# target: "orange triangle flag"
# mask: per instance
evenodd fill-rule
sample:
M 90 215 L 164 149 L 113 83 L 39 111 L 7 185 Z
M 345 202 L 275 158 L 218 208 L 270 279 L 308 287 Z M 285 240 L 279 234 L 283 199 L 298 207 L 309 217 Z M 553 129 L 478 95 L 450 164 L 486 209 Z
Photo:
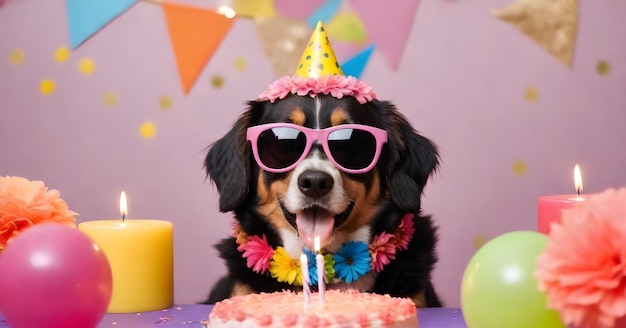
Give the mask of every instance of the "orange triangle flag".
M 166 3 L 162 3 L 162 7 L 164 11 L 172 45 L 178 68 L 179 74 L 185 93 L 189 92 L 202 70 L 210 59 L 227 33 L 230 29 L 234 20 L 212 10 L 176 4 Z

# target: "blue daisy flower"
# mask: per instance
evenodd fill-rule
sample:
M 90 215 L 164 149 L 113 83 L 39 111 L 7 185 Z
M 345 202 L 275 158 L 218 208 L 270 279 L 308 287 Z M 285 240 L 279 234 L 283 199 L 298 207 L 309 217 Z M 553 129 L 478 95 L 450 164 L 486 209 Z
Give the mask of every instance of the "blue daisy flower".
M 371 270 L 371 257 L 366 243 L 362 242 L 356 242 L 352 241 L 352 242 L 342 244 L 337 253 L 332 256 L 335 263 L 334 269 L 335 267 L 336 274 L 339 278 L 347 283 L 353 282 L 357 280 L 362 276 Z

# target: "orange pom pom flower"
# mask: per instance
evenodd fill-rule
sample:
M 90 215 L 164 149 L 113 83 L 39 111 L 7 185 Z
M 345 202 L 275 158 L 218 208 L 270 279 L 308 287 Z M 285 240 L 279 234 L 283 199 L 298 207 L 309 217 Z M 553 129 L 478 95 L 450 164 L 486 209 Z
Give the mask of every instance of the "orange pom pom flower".
M 55 190 L 49 190 L 42 181 L 35 180 L 33 181 L 20 177 L 5 176 L 0 178 L 0 251 L 2 251 L 6 245 L 22 231 L 36 224 L 53 222 L 76 227 L 76 221 L 75 217 L 77 213 L 70 210 L 64 200 L 61 199 L 59 191 Z

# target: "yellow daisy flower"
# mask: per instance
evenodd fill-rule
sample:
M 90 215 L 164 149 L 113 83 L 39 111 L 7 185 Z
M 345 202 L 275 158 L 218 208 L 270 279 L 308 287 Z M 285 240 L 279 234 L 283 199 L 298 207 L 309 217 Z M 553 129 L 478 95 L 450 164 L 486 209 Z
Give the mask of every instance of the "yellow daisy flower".
M 294 259 L 289 256 L 283 247 L 277 247 L 270 263 L 270 273 L 272 277 L 277 279 L 280 282 L 286 282 L 293 285 L 300 286 L 302 285 L 302 277 L 300 265 L 299 260 Z

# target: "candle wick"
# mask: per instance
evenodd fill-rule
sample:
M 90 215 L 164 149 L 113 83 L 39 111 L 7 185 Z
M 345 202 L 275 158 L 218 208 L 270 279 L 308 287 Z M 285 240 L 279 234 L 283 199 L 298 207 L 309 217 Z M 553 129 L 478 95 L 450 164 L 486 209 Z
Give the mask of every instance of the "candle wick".
M 124 213 L 121 217 L 122 221 L 122 223 L 125 223 L 125 219 L 126 215 Z
M 581 188 L 577 188 L 577 194 L 580 198 L 581 192 Z

